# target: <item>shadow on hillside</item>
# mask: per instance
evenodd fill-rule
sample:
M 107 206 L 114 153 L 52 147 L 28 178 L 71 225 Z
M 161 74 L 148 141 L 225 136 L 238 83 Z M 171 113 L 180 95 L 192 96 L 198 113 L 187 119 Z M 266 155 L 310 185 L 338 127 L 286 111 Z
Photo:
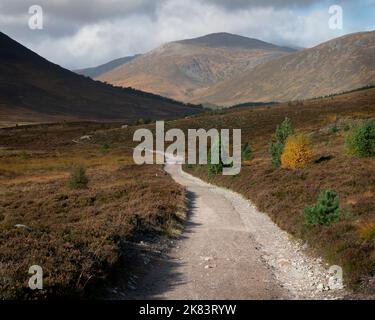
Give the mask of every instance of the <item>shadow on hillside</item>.
M 186 282 L 180 270 L 184 265 L 184 261 L 179 259 L 178 252 L 179 242 L 188 237 L 198 225 L 190 220 L 196 204 L 196 195 L 191 192 L 187 192 L 188 205 L 187 203 L 188 211 L 187 221 L 183 233 L 178 240 L 164 239 L 157 237 L 143 237 L 134 242 L 125 242 L 123 246 L 123 254 L 122 261 L 116 272 L 112 275 L 104 295 L 104 299 L 113 299 L 138 300 L 145 299 L 150 300 L 159 299 L 163 299 L 163 293 L 172 291 L 176 287 Z M 174 250 L 174 258 L 169 254 Z

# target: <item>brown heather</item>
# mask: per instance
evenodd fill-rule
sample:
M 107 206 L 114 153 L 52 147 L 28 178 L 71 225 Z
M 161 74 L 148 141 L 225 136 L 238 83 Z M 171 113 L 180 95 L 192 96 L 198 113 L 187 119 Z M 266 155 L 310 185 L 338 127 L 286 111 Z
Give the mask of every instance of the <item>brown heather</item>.
M 54 127 L 7 130 L 0 131 L 1 146 L 0 157 L 0 276 L 0 299 L 9 298 L 28 299 L 83 295 L 88 286 L 105 277 L 119 258 L 121 240 L 131 240 L 135 234 L 141 232 L 169 234 L 176 218 L 176 214 L 184 209 L 185 193 L 159 166 L 133 166 L 130 151 L 117 145 L 104 156 L 101 151 L 101 143 L 75 144 L 70 138 L 80 136 L 87 130 L 95 130 L 98 125 L 83 124 L 79 126 L 67 125 Z M 37 294 L 27 289 L 28 270 L 31 265 L 41 265 L 44 272 L 44 290 Z M 69 189 L 68 182 L 71 171 L 77 165 L 84 165 L 89 182 L 87 188 L 78 190 Z M 27 158 L 18 156 L 28 145 Z M 27 228 L 15 228 L 17 224 L 24 224 Z
M 228 177 L 219 175 L 209 178 L 205 167 L 186 168 L 187 171 L 203 179 L 238 192 L 253 201 L 261 211 L 266 212 L 283 229 L 308 243 L 311 250 L 325 257 L 331 263 L 343 266 L 345 279 L 354 288 L 366 277 L 375 274 L 375 239 L 373 231 L 373 223 L 375 216 L 375 158 L 354 158 L 345 154 L 345 128 L 354 123 L 361 123 L 363 119 L 375 118 L 375 88 L 328 98 L 304 101 L 301 105 L 296 106 L 285 104 L 267 107 L 249 107 L 234 109 L 219 113 L 212 113 L 186 120 L 176 121 L 169 125 L 184 128 L 242 128 L 242 140 L 252 142 L 254 156 L 252 161 L 244 167 L 238 176 Z M 297 134 L 303 134 L 309 137 L 314 147 L 315 154 L 310 165 L 303 169 L 290 170 L 273 167 L 267 148 L 267 143 L 278 126 L 286 117 L 290 118 Z M 305 206 L 315 203 L 320 192 L 326 189 L 335 190 L 338 194 L 343 213 L 343 220 L 330 226 L 309 227 L 305 225 L 303 213 Z M 338 132 L 334 134 L 330 128 L 334 125 L 338 128 Z

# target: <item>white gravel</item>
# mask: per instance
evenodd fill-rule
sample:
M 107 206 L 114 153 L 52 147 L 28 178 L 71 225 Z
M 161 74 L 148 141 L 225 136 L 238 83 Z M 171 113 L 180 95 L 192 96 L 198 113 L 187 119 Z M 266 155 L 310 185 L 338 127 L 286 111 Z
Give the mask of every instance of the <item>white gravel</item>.
M 286 289 L 290 292 L 291 299 L 340 299 L 348 293 L 344 288 L 338 289 L 332 286 L 330 281 L 329 266 L 320 258 L 315 258 L 308 254 L 308 246 L 299 241 L 286 232 L 282 230 L 265 214 L 259 211 L 252 202 L 246 199 L 238 193 L 207 183 L 183 171 L 180 165 L 180 170 L 179 175 L 203 187 L 210 188 L 210 191 L 226 198 L 232 205 L 234 209 L 233 211 L 238 213 L 245 226 L 258 245 L 257 249 L 260 251 L 262 259 L 268 265 L 278 282 Z

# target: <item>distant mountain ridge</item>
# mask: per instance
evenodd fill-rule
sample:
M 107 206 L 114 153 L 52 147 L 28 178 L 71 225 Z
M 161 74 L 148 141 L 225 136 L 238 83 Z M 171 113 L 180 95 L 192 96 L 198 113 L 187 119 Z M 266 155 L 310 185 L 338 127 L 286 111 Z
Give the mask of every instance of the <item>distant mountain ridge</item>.
M 6 121 L 12 119 L 19 121 L 45 121 L 67 119 L 106 120 L 134 120 L 142 117 L 149 119 L 171 119 L 200 112 L 200 107 L 187 105 L 158 96 L 128 88 L 116 88 L 84 77 L 76 74 L 48 61 L 10 38 L 4 34 L 0 32 L 0 119 Z
M 328 41 L 313 48 L 297 50 L 286 47 L 281 47 L 255 39 L 226 33 L 216 33 L 197 38 L 168 43 L 145 54 L 96 78 L 119 86 L 129 86 L 187 102 L 211 105 L 220 105 L 229 106 L 248 102 L 275 101 L 283 101 L 305 99 L 337 93 L 375 84 L 375 31 L 370 31 L 348 35 Z
M 140 56 L 141 55 L 135 55 L 133 56 L 125 57 L 113 60 L 107 63 L 94 67 L 81 69 L 73 70 L 76 73 L 89 77 L 93 79 L 114 69 L 122 65 L 127 63 Z
M 232 34 L 224 32 L 220 33 L 215 33 L 196 38 L 189 39 L 177 41 L 175 43 L 190 45 L 194 45 L 203 46 L 214 48 L 228 47 L 233 48 L 252 49 L 273 50 L 277 51 L 284 50 L 287 52 L 293 52 L 296 50 L 291 48 L 286 47 L 282 47 L 269 43 L 260 40 Z
M 210 87 L 222 81 L 233 79 L 246 70 L 251 70 L 258 65 L 296 51 L 294 49 L 281 47 L 258 40 L 226 33 L 215 33 L 203 37 L 167 43 L 145 54 L 96 78 L 118 86 L 128 87 L 128 86 L 169 97 L 183 101 L 189 101 L 199 97 L 201 91 Z
M 375 31 L 351 34 L 331 40 L 312 48 L 290 54 L 257 66 L 251 72 L 247 71 L 231 81 L 224 81 L 213 86 L 202 92 L 201 96 L 190 100 L 194 102 L 222 104 L 227 106 L 252 101 L 283 101 L 312 98 L 343 92 L 375 84 Z

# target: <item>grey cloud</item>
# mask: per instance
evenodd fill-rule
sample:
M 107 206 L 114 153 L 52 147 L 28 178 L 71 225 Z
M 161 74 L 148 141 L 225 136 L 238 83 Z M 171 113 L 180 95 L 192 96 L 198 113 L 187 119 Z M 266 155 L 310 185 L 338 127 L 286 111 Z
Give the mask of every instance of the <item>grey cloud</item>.
M 0 5 L 0 16 L 11 18 L 18 22 L 2 24 L 0 18 L 0 26 L 2 30 L 7 30 L 12 29 L 14 34 L 18 34 L 17 30 L 22 30 L 27 34 L 28 8 L 36 3 L 42 7 L 45 19 L 45 33 L 51 36 L 58 37 L 71 35 L 84 25 L 103 21 L 123 18 L 135 14 L 143 14 L 152 17 L 155 13 L 158 6 L 163 0 L 159 1 L 149 0 L 41 0 L 37 1 L 33 0 L 24 0 L 20 1 L 8 0 L 1 0 Z
M 230 0 L 232 1 L 224 0 L 204 0 L 210 3 L 218 5 L 230 10 L 232 9 L 236 9 L 256 7 L 266 7 L 283 8 L 293 6 L 303 7 L 312 5 L 317 2 L 313 0 L 261 0 L 263 1 L 255 0 Z
M 96 22 L 106 19 L 113 19 L 121 17 L 125 17 L 134 14 L 142 14 L 151 16 L 155 15 L 158 7 L 159 7 L 170 0 L 41 0 L 37 1 L 33 0 L 1 0 L 0 5 L 0 15 L 18 16 L 27 14 L 28 8 L 36 3 L 42 7 L 46 15 L 53 19 L 79 22 L 80 24 Z M 310 5 L 317 2 L 313 0 L 220 0 L 198 0 L 203 4 L 213 4 L 228 10 L 241 8 L 260 7 L 270 7 L 279 8 L 291 6 L 297 6 L 301 7 Z
M 44 32 L 50 36 L 57 37 L 72 35 L 85 25 L 118 19 L 123 19 L 133 15 L 143 15 L 153 20 L 157 19 L 158 9 L 172 0 L 37 0 L 1 0 L 0 5 L 0 16 L 17 18 L 23 17 L 23 19 L 18 19 L 18 25 L 17 22 L 2 24 L 0 18 L 0 28 L 6 31 L 13 30 L 12 34 L 19 34 L 18 30 L 22 30 L 27 34 L 27 18 L 28 8 L 35 3 L 41 5 L 44 11 L 46 29 Z M 196 1 L 191 1 L 193 7 L 198 2 L 216 6 L 228 12 L 239 9 L 266 7 L 270 7 L 278 9 L 293 6 L 301 7 L 310 5 L 318 2 L 314 0 L 206 0 L 200 0 Z M 341 2 L 349 0 L 347 0 L 335 0 Z M 174 0 L 183 3 L 183 0 Z
M 158 4 L 162 1 L 146 0 L 40 0 L 36 3 L 43 8 L 46 14 L 56 17 L 64 18 L 68 20 L 78 20 L 82 22 L 87 22 L 116 17 L 124 16 L 136 13 L 146 13 L 148 14 L 154 12 Z M 0 4 L 0 12 L 4 15 L 18 15 L 27 13 L 29 7 L 35 4 L 36 0 L 23 0 L 19 1 L 9 0 L 2 0 Z
M 342 3 L 350 0 L 265 0 L 259 1 L 249 0 L 106 0 L 0 0 L 0 30 L 50 60 L 70 68 L 78 68 L 100 64 L 118 57 L 147 52 L 165 42 L 200 36 L 210 33 L 224 31 L 243 35 L 283 45 L 290 44 L 297 46 L 310 46 L 339 35 L 328 31 L 328 11 L 321 4 Z M 28 7 L 36 3 L 43 6 L 45 21 L 43 30 L 29 30 L 28 25 Z M 362 0 L 371 6 L 373 0 Z M 318 6 L 309 8 L 313 4 Z
M 203 2 L 210 3 L 224 8 L 228 10 L 233 10 L 253 8 L 270 7 L 278 9 L 285 8 L 305 8 L 313 5 L 317 3 L 338 4 L 344 4 L 353 0 L 319 0 L 321 1 L 313 0 L 200 0 Z

